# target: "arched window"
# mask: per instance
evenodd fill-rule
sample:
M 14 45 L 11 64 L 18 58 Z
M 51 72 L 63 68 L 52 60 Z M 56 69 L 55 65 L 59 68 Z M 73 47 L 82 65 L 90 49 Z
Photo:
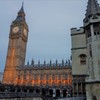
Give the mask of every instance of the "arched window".
M 80 56 L 79 54 L 80 60 L 80 64 L 82 65 L 86 65 L 86 55 L 85 54 L 81 54 Z

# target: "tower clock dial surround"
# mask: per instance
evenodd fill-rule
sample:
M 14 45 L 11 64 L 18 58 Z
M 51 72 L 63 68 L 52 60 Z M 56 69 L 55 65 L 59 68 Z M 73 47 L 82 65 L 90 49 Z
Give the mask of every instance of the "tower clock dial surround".
M 19 31 L 19 27 L 17 26 L 15 26 L 12 30 L 13 33 L 17 33 Z
M 27 31 L 24 27 L 24 35 L 27 36 Z

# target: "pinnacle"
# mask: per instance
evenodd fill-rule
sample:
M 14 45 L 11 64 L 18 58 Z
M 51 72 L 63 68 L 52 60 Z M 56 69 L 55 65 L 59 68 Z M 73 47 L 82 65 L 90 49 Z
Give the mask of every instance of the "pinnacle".
M 24 7 L 24 2 L 22 2 L 22 5 L 20 10 L 19 10 L 17 18 L 16 17 L 15 22 L 18 22 L 25 21 L 25 14 L 24 9 L 23 5 Z
M 89 16 L 100 14 L 100 8 L 98 3 L 97 0 L 88 0 L 88 3 L 86 13 L 86 17 L 91 17 Z
M 24 3 L 25 2 L 22 2 L 22 6 L 19 12 L 24 12 L 24 7 L 23 9 Z

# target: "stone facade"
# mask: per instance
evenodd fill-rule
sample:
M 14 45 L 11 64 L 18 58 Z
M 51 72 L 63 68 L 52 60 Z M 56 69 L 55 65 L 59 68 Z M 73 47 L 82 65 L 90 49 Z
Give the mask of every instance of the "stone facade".
M 81 97 L 85 96 L 86 92 L 85 94 L 85 78 L 87 71 L 87 64 L 86 66 L 87 60 L 86 61 L 87 57 L 86 58 L 87 54 L 86 41 L 84 30 L 84 28 L 82 27 L 80 27 L 80 29 L 74 28 L 71 29 L 71 35 L 72 43 L 71 41 L 72 45 L 72 50 L 71 48 L 72 54 L 72 66 L 74 67 L 72 67 L 73 83 L 73 96 L 78 96 L 76 97 L 81 96 L 83 96 Z
M 84 79 L 85 79 L 84 81 L 86 85 L 86 90 L 87 100 L 100 100 L 100 68 L 100 47 L 99 49 L 100 45 L 100 8 L 98 2 L 97 4 L 97 0 L 88 0 L 88 3 L 86 12 L 85 17 L 83 21 L 83 31 L 81 28 L 78 30 L 72 28 L 71 30 L 72 46 L 72 71 L 73 77 L 74 79 L 77 75 L 80 76 L 84 75 L 85 76 Z M 80 53 L 82 54 L 80 57 Z
M 35 65 L 27 65 L 22 67 L 18 67 L 17 69 L 18 73 L 16 77 L 15 83 L 14 84 L 24 85 L 39 86 L 49 86 L 53 87 L 51 86 L 56 86 L 60 87 L 61 86 L 65 87 L 69 85 L 71 86 L 72 81 L 72 77 L 71 66 L 65 63 L 65 64 L 63 63 L 61 64 L 56 64 L 58 65 L 52 64 L 43 64 L 37 65 L 39 64 Z
M 47 95 L 48 94 L 54 97 L 56 96 L 57 97 L 64 97 L 71 96 L 72 86 L 72 73 L 71 66 L 67 63 L 62 63 L 64 62 L 63 60 L 61 64 L 55 63 L 57 64 L 43 64 L 27 65 L 22 67 L 18 67 L 17 70 L 18 73 L 16 77 L 14 82 L 15 82 L 14 84 L 20 85 L 31 86 L 35 87 L 35 91 L 38 93 L 42 92 L 43 95 Z
M 71 41 L 72 45 L 72 50 L 71 48 L 72 52 L 72 66 L 76 66 L 74 67 L 73 67 L 72 71 L 73 75 L 86 75 L 87 70 L 86 61 L 87 48 L 86 47 L 86 39 L 83 27 L 79 28 L 81 29 L 72 28 L 71 31 L 71 35 L 72 43 Z

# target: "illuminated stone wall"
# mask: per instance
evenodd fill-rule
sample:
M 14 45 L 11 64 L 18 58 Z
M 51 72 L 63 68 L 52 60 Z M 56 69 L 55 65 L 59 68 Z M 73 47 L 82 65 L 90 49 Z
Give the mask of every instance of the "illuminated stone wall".
M 18 68 L 18 74 L 15 79 L 15 84 L 24 85 L 39 86 L 65 86 L 70 85 L 71 87 L 72 83 L 72 78 L 71 67 L 66 65 L 63 66 L 60 64 L 56 66 L 46 66 L 48 65 L 42 66 L 44 65 L 40 66 L 33 66 L 29 65 L 31 66 L 26 66 Z

